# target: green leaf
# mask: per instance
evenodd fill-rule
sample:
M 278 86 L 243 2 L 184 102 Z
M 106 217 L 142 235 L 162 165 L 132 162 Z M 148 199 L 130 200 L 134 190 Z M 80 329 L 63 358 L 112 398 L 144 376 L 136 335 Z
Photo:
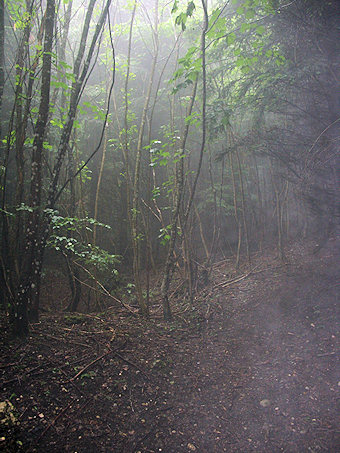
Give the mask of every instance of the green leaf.
M 241 67 L 241 72 L 245 74 L 249 73 L 250 72 L 250 68 L 247 64 L 246 66 Z
M 240 29 L 240 30 L 243 34 L 245 32 L 249 29 L 249 25 L 246 23 L 242 23 Z
M 61 81 L 52 80 L 51 85 L 57 88 L 62 88 L 66 90 L 70 89 L 69 88 L 69 86 L 65 83 Z
M 171 11 L 171 14 L 174 14 L 178 9 L 178 0 L 175 0 Z
M 193 13 L 193 12 L 195 9 L 196 8 L 194 2 L 192 1 L 190 1 L 187 6 L 187 10 L 186 12 L 187 16 L 191 17 Z
M 261 37 L 265 32 L 265 27 L 262 25 L 258 26 L 256 29 L 256 33 L 260 35 Z
M 230 45 L 234 44 L 234 43 L 236 39 L 236 34 L 233 32 L 231 33 L 227 36 L 227 41 L 228 45 Z
M 245 13 L 245 15 L 246 19 L 250 19 L 254 18 L 255 14 L 255 11 L 252 9 L 247 9 Z
M 182 29 L 182 31 L 184 31 L 186 27 L 187 16 L 186 14 L 182 12 L 176 17 L 175 22 L 176 25 L 181 25 Z

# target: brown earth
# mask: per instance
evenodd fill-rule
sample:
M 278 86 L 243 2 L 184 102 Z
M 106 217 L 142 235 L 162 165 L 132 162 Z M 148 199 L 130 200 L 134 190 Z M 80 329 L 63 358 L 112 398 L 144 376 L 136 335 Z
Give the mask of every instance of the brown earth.
M 156 306 L 153 320 L 145 321 L 117 309 L 113 309 L 99 315 L 45 314 L 39 324 L 33 325 L 30 337 L 26 343 L 11 342 L 3 327 L 0 373 L 2 392 L 1 401 L 9 401 L 13 404 L 16 423 L 1 424 L 0 451 L 51 452 L 217 452 L 340 452 L 337 398 L 340 384 L 338 360 L 339 355 L 338 258 L 336 242 L 332 241 L 315 255 L 312 250 L 297 244 L 288 253 L 288 263 L 281 264 L 271 257 L 254 260 L 252 274 L 245 271 L 233 279 L 227 276 L 228 267 L 226 261 L 215 265 L 210 285 L 201 289 L 193 307 L 177 299 L 175 322 L 163 324 Z

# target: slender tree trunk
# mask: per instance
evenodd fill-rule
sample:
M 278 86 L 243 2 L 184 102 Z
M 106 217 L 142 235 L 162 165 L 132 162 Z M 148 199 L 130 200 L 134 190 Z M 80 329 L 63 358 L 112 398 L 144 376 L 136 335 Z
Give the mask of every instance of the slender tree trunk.
M 129 33 L 127 55 L 126 66 L 127 66 L 125 78 L 124 89 L 124 105 L 123 134 L 123 138 L 121 142 L 121 146 L 125 163 L 126 196 L 126 207 L 127 217 L 130 228 L 131 228 L 131 211 L 132 183 L 130 171 L 130 156 L 129 149 L 130 145 L 129 128 L 129 122 L 128 118 L 129 110 L 129 83 L 131 60 L 132 41 L 133 35 L 133 29 L 137 5 L 137 1 L 135 1 L 131 17 L 129 29 Z M 130 233 L 130 239 L 128 234 L 127 236 L 129 242 L 131 239 L 131 230 Z M 119 123 L 118 115 L 117 117 L 118 123 Z
M 2 99 L 4 90 L 5 76 L 5 49 L 4 45 L 5 41 L 5 37 L 4 14 L 4 0 L 0 0 L 0 138 L 2 138 L 2 118 L 1 114 L 2 104 Z
M 276 182 L 272 164 L 270 161 L 270 170 L 275 197 L 276 225 L 277 223 L 277 246 L 278 256 L 281 261 L 284 261 L 285 257 L 284 249 L 283 244 L 282 218 L 282 204 L 280 192 L 277 182 Z
M 2 99 L 4 90 L 5 76 L 5 57 L 4 46 L 5 38 L 4 15 L 4 0 L 0 0 L 0 143 L 2 142 Z M 5 306 L 5 301 L 7 298 L 7 278 L 5 268 L 5 264 L 1 259 L 0 268 L 0 297 L 3 302 L 2 302 Z M 2 215 L 3 222 L 6 221 L 6 217 L 4 212 Z M 2 175 L 0 172 L 0 181 L 2 181 Z M 0 145 L 0 150 L 3 146 L 1 143 Z
M 168 294 L 171 281 L 172 272 L 174 261 L 174 254 L 177 236 L 177 232 L 184 187 L 184 163 L 185 149 L 189 128 L 189 122 L 185 126 L 180 147 L 180 157 L 176 173 L 176 189 L 175 204 L 170 231 L 170 239 L 164 274 L 161 287 L 162 302 L 163 308 L 163 316 L 166 321 L 171 321 L 172 317 L 169 301 Z M 206 2 L 202 0 L 202 4 L 204 12 L 204 22 L 201 37 L 202 72 L 203 78 L 202 87 L 203 85 L 202 120 L 202 139 L 198 170 L 186 210 L 184 217 L 183 228 L 185 228 L 189 215 L 191 206 L 194 196 L 202 161 L 205 144 L 206 130 L 206 117 L 205 113 L 206 107 L 206 82 L 205 49 L 205 37 L 208 26 L 208 16 Z M 194 83 L 192 94 L 189 103 L 186 114 L 187 117 L 191 115 L 196 95 L 198 80 L 198 76 Z
M 170 238 L 164 273 L 161 286 L 161 290 L 163 311 L 163 316 L 166 321 L 172 321 L 172 315 L 168 295 L 171 281 L 172 271 L 174 263 L 174 256 L 176 241 L 177 238 L 179 217 L 184 185 L 184 164 L 185 150 L 189 129 L 189 125 L 188 121 L 185 125 L 180 146 L 180 157 L 179 162 L 176 163 L 176 176 L 175 199 L 174 208 L 170 230 Z M 186 116 L 191 115 L 196 95 L 198 80 L 196 79 L 194 83 L 192 92 L 186 114 Z
M 212 155 L 210 147 L 209 150 L 209 161 L 208 166 L 210 186 L 213 193 L 214 207 L 214 211 L 213 232 L 210 249 L 209 249 L 206 262 L 205 261 L 205 266 L 207 269 L 207 278 L 208 278 L 212 269 L 211 263 L 212 265 L 214 255 L 217 248 L 219 239 L 220 231 L 220 222 L 221 218 L 218 214 L 217 191 L 214 180 L 213 176 L 212 165 Z M 222 158 L 222 167 L 221 184 L 223 185 L 224 158 Z
M 15 308 L 14 330 L 17 335 L 28 335 L 28 318 L 27 309 L 30 305 L 33 319 L 37 319 L 38 315 L 40 288 L 40 282 L 43 256 L 49 231 L 49 215 L 41 212 L 42 155 L 44 135 L 46 131 L 49 111 L 52 45 L 54 36 L 53 31 L 55 8 L 54 0 L 48 0 L 45 24 L 45 34 L 40 107 L 34 137 L 32 157 L 32 170 L 31 193 L 33 211 L 30 215 L 26 236 L 25 257 L 20 278 L 19 288 L 17 294 Z M 61 171 L 74 123 L 77 108 L 86 79 L 97 42 L 108 13 L 111 0 L 107 0 L 94 31 L 89 49 L 83 63 L 83 67 L 80 72 L 80 67 L 84 57 L 87 37 L 95 0 L 91 0 L 90 5 L 87 11 L 78 53 L 74 68 L 75 80 L 73 84 L 67 120 L 62 132 L 48 192 L 46 208 L 52 210 L 65 185 L 58 192 L 58 185 Z
M 241 200 L 241 204 L 243 223 L 245 237 L 246 253 L 248 263 L 250 266 L 250 258 L 249 243 L 248 230 L 246 214 L 245 196 L 244 187 L 243 174 L 241 166 L 239 153 L 237 149 L 236 150 L 236 154 L 238 167 L 240 182 Z
M 201 113 L 202 121 L 202 134 L 199 158 L 198 167 L 196 171 L 193 184 L 183 218 L 182 225 L 183 244 L 184 250 L 184 255 L 186 258 L 189 292 L 190 301 L 193 302 L 193 297 L 194 279 L 192 261 L 192 251 L 189 238 L 191 236 L 190 232 L 186 232 L 187 225 L 191 211 L 192 204 L 195 196 L 197 185 L 201 170 L 206 143 L 206 100 L 207 96 L 206 75 L 206 34 L 209 24 L 208 20 L 207 3 L 205 0 L 201 0 L 204 15 L 202 32 L 201 35 L 201 44 L 200 48 L 202 61 L 202 115 Z
M 131 220 L 133 247 L 133 266 L 134 276 L 137 298 L 141 311 L 144 316 L 148 316 L 149 314 L 148 306 L 145 302 L 142 290 L 140 270 L 140 249 L 139 226 L 139 217 L 140 177 L 140 171 L 142 152 L 143 138 L 147 117 L 147 113 L 150 102 L 153 83 L 158 56 L 159 45 L 158 38 L 158 0 L 156 0 L 155 13 L 154 36 L 154 52 L 147 90 L 142 113 L 138 136 L 136 154 L 136 160 L 134 177 Z
M 99 172 L 97 184 L 96 189 L 95 199 L 94 210 L 94 219 L 97 220 L 98 218 L 98 207 L 100 192 L 105 161 L 108 142 L 108 126 L 107 124 L 104 134 L 103 149 L 101 162 Z M 97 242 L 97 225 L 93 225 L 93 245 L 95 246 Z
M 257 160 L 255 154 L 253 156 L 255 173 L 256 179 L 257 195 L 259 206 L 258 211 L 259 209 L 258 218 L 258 226 L 260 231 L 259 234 L 259 249 L 262 253 L 263 242 L 264 240 L 265 230 L 265 219 L 263 206 L 263 202 L 261 188 L 261 182 L 260 178 L 258 165 Z
M 42 163 L 43 146 L 49 111 L 50 86 L 51 78 L 51 57 L 53 42 L 55 11 L 55 4 L 54 0 L 48 0 L 46 10 L 44 48 L 42 72 L 41 93 L 38 119 L 35 128 L 32 156 L 31 185 L 31 204 L 32 212 L 30 213 L 26 235 L 24 261 L 20 282 L 16 299 L 14 331 L 18 335 L 27 335 L 28 331 L 28 308 L 30 308 L 30 315 L 34 321 L 38 321 L 38 315 L 40 288 L 40 282 L 43 254 L 45 244 L 43 243 L 41 227 L 41 215 Z
M 236 271 L 239 267 L 240 259 L 240 255 L 242 240 L 242 226 L 241 221 L 239 215 L 239 210 L 237 196 L 236 180 L 233 162 L 233 157 L 231 152 L 230 152 L 229 156 L 232 179 L 233 193 L 234 214 L 238 230 L 238 239 L 236 255 L 236 260 L 235 265 Z
M 102 155 L 97 183 L 95 196 L 94 211 L 94 219 L 98 221 L 98 210 L 99 198 L 104 168 L 108 141 L 108 126 L 107 124 L 104 133 L 103 148 Z M 94 295 L 96 307 L 100 307 L 99 294 L 97 282 L 98 280 L 98 274 L 95 268 L 94 272 L 95 282 L 95 288 Z M 92 242 L 95 247 L 97 244 L 97 226 L 98 225 L 94 224 L 93 229 L 93 235 Z M 108 87 L 106 87 L 106 98 L 108 98 Z
M 21 39 L 19 43 L 16 59 L 16 78 L 17 84 L 15 90 L 15 97 L 13 109 L 10 117 L 3 163 L 4 168 L 4 172 L 1 179 L 1 184 L 2 188 L 1 193 L 1 214 L 2 222 L 1 255 L 1 266 L 2 270 L 1 274 L 4 281 L 2 287 L 7 289 L 6 294 L 9 305 L 13 306 L 19 275 L 17 253 L 21 245 L 14 237 L 13 232 L 17 230 L 16 225 L 13 230 L 10 228 L 9 221 L 5 211 L 7 200 L 7 184 L 8 166 L 10 161 L 11 147 L 11 137 L 16 136 L 16 146 L 21 141 L 21 136 L 18 137 L 17 125 L 22 124 L 23 80 L 26 74 L 24 70 L 26 58 L 28 53 L 28 40 L 31 28 L 31 18 L 33 6 L 33 2 L 26 1 L 26 8 L 27 18 L 25 21 Z M 18 180 L 16 192 L 18 188 L 23 187 L 23 179 L 18 171 L 18 160 L 16 151 L 17 174 Z M 21 214 L 19 210 L 15 223 L 19 225 Z M 4 30 L 2 30 L 2 38 L 4 38 Z M 2 67 L 4 71 L 4 61 L 3 61 Z M 0 43 L 3 47 L 4 42 Z M 23 167 L 23 158 L 21 164 Z M 3 14 L 5 9 L 2 9 Z
M 197 206 L 194 203 L 194 210 L 198 224 L 202 243 L 205 252 L 206 258 L 206 262 L 209 262 L 210 260 L 210 253 L 203 229 L 203 225 L 201 219 Z
M 55 164 L 53 169 L 51 182 L 48 192 L 48 197 L 47 208 L 54 209 L 55 204 L 61 192 L 58 189 L 58 184 L 62 167 L 75 120 L 77 108 L 82 92 L 83 87 L 87 77 L 90 65 L 98 39 L 105 22 L 111 2 L 111 0 L 107 0 L 105 5 L 102 11 L 94 31 L 89 49 L 85 58 L 85 49 L 92 15 L 96 0 L 91 0 L 87 11 L 81 39 L 78 52 L 73 71 L 75 80 L 72 87 L 71 96 L 67 119 L 63 129 L 58 148 Z M 80 66 L 84 59 L 82 70 L 80 70 Z
M 195 194 L 198 180 L 199 178 L 202 165 L 204 152 L 206 144 L 206 104 L 207 94 L 206 71 L 206 33 L 208 29 L 209 23 L 208 19 L 207 2 L 206 0 L 201 0 L 202 5 L 204 14 L 203 26 L 201 36 L 201 47 L 202 69 L 202 115 L 201 113 L 202 121 L 202 134 L 200 151 L 198 167 L 195 176 L 193 186 L 188 203 L 185 214 L 185 222 L 187 221 Z
M 155 265 L 153 251 L 152 238 L 150 228 L 150 213 L 148 209 L 146 214 L 143 218 L 146 238 L 147 245 L 146 268 L 146 300 L 148 307 L 150 300 L 150 267 L 155 270 Z M 152 124 L 159 91 L 165 70 L 170 60 L 170 58 L 177 47 L 178 50 L 178 36 L 176 36 L 175 42 L 172 50 L 169 54 L 165 62 L 159 75 L 158 81 L 155 92 L 153 101 L 148 118 L 148 143 L 151 143 L 152 135 Z M 156 187 L 155 180 L 155 173 L 154 168 L 150 164 L 151 162 L 149 154 L 147 176 L 148 182 L 148 194 L 151 194 L 152 182 L 152 178 L 154 178 L 154 187 Z M 161 212 L 157 205 L 155 198 L 153 199 L 157 212 L 161 214 L 159 218 L 162 228 L 166 228 L 162 219 Z M 173 123 L 173 103 L 171 103 L 171 117 L 170 124 L 172 135 L 174 130 Z M 147 201 L 148 205 L 152 204 L 150 198 Z M 157 41 L 158 43 L 158 36 Z

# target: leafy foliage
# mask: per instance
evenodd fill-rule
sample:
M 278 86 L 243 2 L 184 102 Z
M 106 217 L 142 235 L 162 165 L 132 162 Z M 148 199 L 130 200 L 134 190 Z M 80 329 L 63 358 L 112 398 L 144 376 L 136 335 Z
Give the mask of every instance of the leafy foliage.
M 119 256 L 111 254 L 105 250 L 90 243 L 85 243 L 82 239 L 82 234 L 85 230 L 92 233 L 92 226 L 98 226 L 103 228 L 110 229 L 110 226 L 101 223 L 92 218 L 87 218 L 64 217 L 59 215 L 57 211 L 49 211 L 45 212 L 50 216 L 52 231 L 48 243 L 49 247 L 66 254 L 71 254 L 74 260 L 78 260 L 87 265 L 95 266 L 100 271 L 109 270 L 114 273 L 118 272 L 113 267 L 119 263 Z

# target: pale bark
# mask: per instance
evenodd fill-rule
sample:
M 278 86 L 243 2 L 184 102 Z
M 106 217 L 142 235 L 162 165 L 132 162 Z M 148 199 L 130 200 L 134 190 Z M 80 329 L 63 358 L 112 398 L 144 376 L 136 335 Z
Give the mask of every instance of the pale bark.
M 53 38 L 55 14 L 55 4 L 54 0 L 48 0 L 46 10 L 44 48 L 42 72 L 41 93 L 39 110 L 37 122 L 35 126 L 33 148 L 32 152 L 31 189 L 31 203 L 32 211 L 29 216 L 25 242 L 25 251 L 21 277 L 16 298 L 14 329 L 16 335 L 26 335 L 28 332 L 28 307 L 30 310 L 32 319 L 38 321 L 38 309 L 40 290 L 40 282 L 43 254 L 45 245 L 43 239 L 43 233 L 41 229 L 41 200 L 42 178 L 42 163 L 43 145 L 48 117 L 49 111 L 50 86 L 51 80 L 51 55 L 53 43 Z

